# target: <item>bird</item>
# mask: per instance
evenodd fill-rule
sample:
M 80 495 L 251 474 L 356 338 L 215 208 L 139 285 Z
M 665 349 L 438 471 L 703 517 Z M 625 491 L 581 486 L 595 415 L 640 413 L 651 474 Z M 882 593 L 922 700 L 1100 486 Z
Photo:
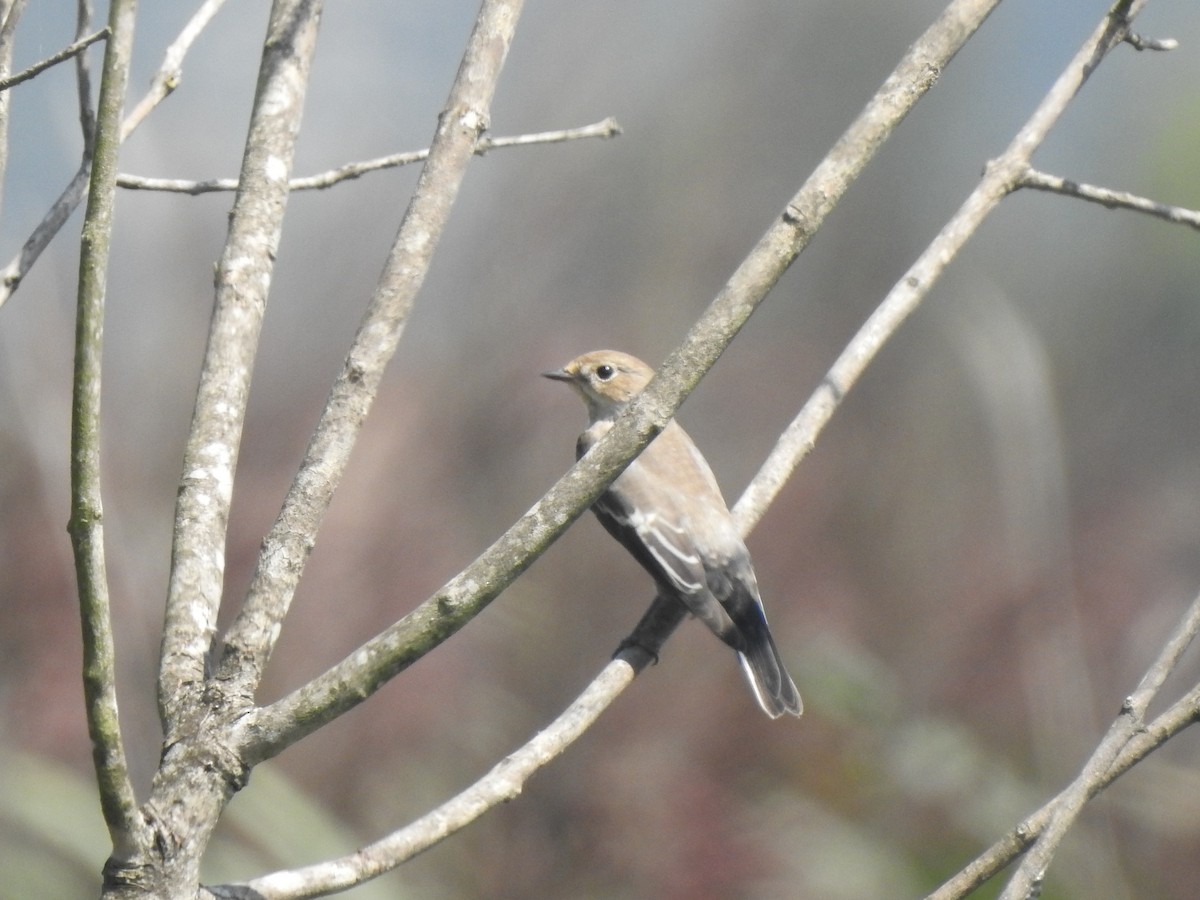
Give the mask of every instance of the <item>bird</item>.
M 672 419 L 591 506 L 602 525 L 654 579 L 660 594 L 677 600 L 736 653 L 758 704 L 773 719 L 786 713 L 799 716 L 803 709 L 801 697 L 785 667 L 769 628 L 750 555 L 707 462 L 686 432 Z M 570 385 L 586 405 L 590 424 L 577 440 L 576 457 L 581 458 L 612 426 L 619 415 L 652 379 L 655 370 L 634 356 L 614 350 L 600 350 L 582 354 L 559 369 L 541 373 L 547 378 Z

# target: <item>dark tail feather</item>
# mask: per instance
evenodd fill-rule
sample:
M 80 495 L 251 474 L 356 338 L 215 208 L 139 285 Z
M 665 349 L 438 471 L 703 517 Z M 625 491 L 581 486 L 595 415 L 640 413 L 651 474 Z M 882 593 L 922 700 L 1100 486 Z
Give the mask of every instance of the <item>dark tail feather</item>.
M 782 660 L 764 619 L 760 627 L 750 629 L 756 633 L 746 634 L 743 627 L 745 645 L 739 653 L 739 659 L 759 705 L 772 718 L 777 718 L 785 713 L 799 716 L 804 709 L 798 690 L 785 668 Z

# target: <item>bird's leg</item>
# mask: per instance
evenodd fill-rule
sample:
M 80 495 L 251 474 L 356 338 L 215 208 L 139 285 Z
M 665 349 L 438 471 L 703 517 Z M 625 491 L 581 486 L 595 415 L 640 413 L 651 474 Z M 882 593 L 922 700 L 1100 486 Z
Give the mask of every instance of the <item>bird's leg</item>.
M 659 593 L 656 597 L 631 634 L 622 640 L 614 654 L 614 658 L 621 657 L 639 672 L 648 665 L 657 664 L 660 652 L 667 639 L 687 614 L 687 610 L 676 598 Z

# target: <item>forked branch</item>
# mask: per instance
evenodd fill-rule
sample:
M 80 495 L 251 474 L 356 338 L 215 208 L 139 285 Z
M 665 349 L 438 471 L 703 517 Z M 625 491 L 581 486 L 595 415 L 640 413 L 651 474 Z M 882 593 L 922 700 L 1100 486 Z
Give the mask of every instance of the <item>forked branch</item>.
M 90 93 L 85 54 L 76 54 L 80 85 L 79 90 L 80 115 L 84 125 L 84 153 L 79 167 L 71 180 L 26 240 L 17 256 L 0 270 L 0 308 L 11 298 L 24 278 L 79 204 L 86 192 L 91 170 L 90 140 L 88 136 L 90 116 Z M 123 142 L 150 112 L 179 81 L 181 62 L 194 41 L 226 0 L 205 0 L 169 48 L 163 64 L 148 93 L 121 124 L 120 138 Z M 81 6 L 88 5 L 81 0 Z
M 218 674 L 219 681 L 248 702 L 257 687 L 278 636 L 322 520 L 349 461 L 351 451 L 374 400 L 385 369 L 394 354 L 481 133 L 487 128 L 491 99 L 521 11 L 522 0 L 484 0 L 437 128 L 428 157 L 375 290 L 282 508 L 264 543 L 245 603 L 228 632 Z M 364 683 L 343 685 L 341 701 L 364 690 Z M 261 745 L 250 745 L 250 761 L 261 759 Z M 294 718 L 291 724 L 304 732 L 312 730 L 308 724 Z
M 672 415 L 704 370 L 699 367 L 663 371 L 617 428 L 476 562 L 415 612 L 306 687 L 246 718 L 246 739 L 257 745 L 257 754 L 271 755 L 362 699 L 403 666 L 413 646 L 431 646 L 442 638 L 448 616 L 457 627 L 492 597 L 515 573 L 501 564 L 532 560 L 585 507 Z M 728 328 L 729 315 L 749 316 L 886 139 L 994 7 L 994 1 L 957 0 L 922 36 L 765 236 L 673 358 L 685 358 L 699 352 L 713 361 L 741 325 Z M 259 878 L 247 885 L 223 887 L 215 893 L 224 897 L 294 898 L 316 896 L 345 888 L 386 871 L 472 821 L 497 802 L 514 795 L 534 772 L 568 747 L 652 659 L 653 653 L 680 620 L 678 607 L 655 603 L 639 625 L 636 639 L 611 662 L 577 701 L 533 741 L 513 754 L 476 785 L 411 825 L 350 857 Z M 743 513 L 739 525 L 749 532 L 758 516 Z
M 1062 832 L 1078 815 L 1084 804 L 1149 754 L 1200 717 L 1200 684 L 1147 725 L 1144 720 L 1146 712 L 1167 677 L 1175 668 L 1183 652 L 1200 632 L 1200 597 L 1196 597 L 1135 690 L 1124 702 L 1121 713 L 1073 784 L 1022 822 L 932 894 L 927 900 L 958 900 L 982 885 L 1032 846 L 1046 840 L 1055 840 L 1054 831 Z M 1028 882 L 1014 878 L 1009 888 L 1028 892 Z M 1044 861 L 1034 861 L 1042 875 L 1049 859 L 1047 855 Z

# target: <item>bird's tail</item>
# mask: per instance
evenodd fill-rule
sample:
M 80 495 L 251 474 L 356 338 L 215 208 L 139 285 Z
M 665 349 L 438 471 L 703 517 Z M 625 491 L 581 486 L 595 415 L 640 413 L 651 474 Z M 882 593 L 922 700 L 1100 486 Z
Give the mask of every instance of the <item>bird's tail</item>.
M 738 655 L 748 681 L 760 706 L 772 718 L 777 718 L 785 713 L 798 716 L 803 712 L 803 705 L 798 690 L 787 671 L 764 618 L 759 626 L 755 625 L 748 629 L 743 624 L 742 631 L 744 643 Z

